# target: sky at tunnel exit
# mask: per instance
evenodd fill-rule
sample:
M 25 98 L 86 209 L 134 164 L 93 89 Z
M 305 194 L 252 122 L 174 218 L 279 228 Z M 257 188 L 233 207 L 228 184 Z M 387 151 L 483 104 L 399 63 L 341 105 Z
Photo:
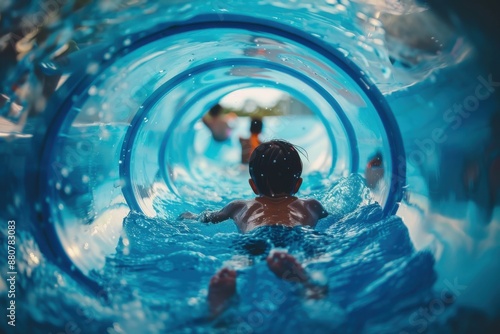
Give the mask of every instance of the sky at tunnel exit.
M 247 88 L 245 89 L 237 90 L 223 97 L 220 101 L 221 105 L 227 108 L 242 109 L 249 103 L 254 103 L 261 107 L 271 107 L 275 105 L 279 100 L 283 98 L 286 93 L 280 90 L 272 88 Z

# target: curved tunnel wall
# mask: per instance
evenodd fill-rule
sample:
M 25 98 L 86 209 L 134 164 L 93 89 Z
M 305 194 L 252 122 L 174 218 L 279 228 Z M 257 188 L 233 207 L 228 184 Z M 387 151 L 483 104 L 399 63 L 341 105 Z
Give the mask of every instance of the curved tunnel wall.
M 110 212 L 109 207 L 100 207 L 94 192 L 107 184 L 121 188 L 124 203 L 129 209 L 153 216 L 157 215 L 151 199 L 156 193 L 140 194 L 158 182 L 158 168 L 161 181 L 173 196 L 185 201 L 171 176 L 177 162 L 194 160 L 190 149 L 194 144 L 186 134 L 209 107 L 237 87 L 253 86 L 278 88 L 298 97 L 317 114 L 334 149 L 327 164 L 319 170 L 326 178 L 364 172 L 364 162 L 377 150 L 384 153 L 386 168 L 385 188 L 390 189 L 379 196 L 386 214 L 394 213 L 402 197 L 406 169 L 396 158 L 405 155 L 399 128 L 387 103 L 371 80 L 344 54 L 313 36 L 279 23 L 247 16 L 229 15 L 222 22 L 215 14 L 196 17 L 175 26 L 160 27 L 144 37 L 133 35 L 107 46 L 102 52 L 92 54 L 92 59 L 104 59 L 103 63 L 95 63 L 99 70 L 91 76 L 87 67 L 80 73 L 72 74 L 61 89 L 64 93 L 60 102 L 56 100 L 49 108 L 59 111 L 50 121 L 51 129 L 44 138 L 41 166 L 56 165 L 39 173 L 41 202 L 47 195 L 51 200 L 44 203 L 45 216 L 52 218 L 51 245 L 74 235 L 75 213 L 87 204 L 91 220 Z M 152 76 L 139 87 L 133 84 L 148 72 Z M 79 251 L 75 249 L 70 254 L 71 262 L 88 261 L 78 258 Z M 115 202 L 121 202 L 121 193 L 111 190 Z M 92 202 L 74 201 L 76 194 Z M 252 53 L 259 48 L 265 50 L 264 55 Z M 110 219 L 120 221 L 124 217 L 120 214 Z M 98 135 L 101 145 L 91 141 Z M 78 265 L 86 272 L 90 269 L 83 264 Z M 360 145 L 371 144 L 369 151 Z M 109 48 L 115 49 L 111 56 Z M 65 244 L 64 249 L 73 247 Z
M 392 45 L 380 42 L 387 19 L 375 19 L 377 10 L 361 11 L 356 3 L 350 3 L 353 15 L 346 14 L 346 5 L 317 6 L 321 15 L 314 17 L 315 10 L 285 6 L 262 5 L 262 10 L 250 16 L 243 15 L 253 6 L 236 3 L 213 15 L 211 7 L 186 12 L 174 6 L 143 24 L 118 33 L 112 43 L 102 42 L 68 55 L 69 64 L 48 60 L 40 62 L 45 76 L 68 75 L 68 79 L 57 91 L 40 117 L 32 119 L 36 129 L 28 151 L 20 149 L 23 138 L 17 138 L 6 152 L 30 152 L 27 177 L 27 195 L 33 194 L 34 205 L 30 221 L 38 221 L 42 227 L 35 227 L 41 244 L 48 244 L 47 256 L 53 256 L 84 279 L 90 270 L 100 265 L 105 254 L 113 250 L 120 232 L 120 223 L 129 208 L 153 217 L 157 212 L 150 200 L 152 184 L 168 190 L 162 193 L 166 199 L 188 197 L 170 175 L 168 166 L 189 172 L 192 150 L 175 151 L 176 141 L 184 140 L 180 147 L 193 147 L 193 139 L 182 136 L 213 103 L 235 89 L 255 86 L 278 88 L 295 96 L 316 114 L 331 143 L 331 153 L 320 171 L 327 178 L 362 172 L 373 147 L 381 148 L 385 158 L 385 190 L 378 199 L 387 214 L 395 213 L 406 189 L 407 201 L 397 213 L 410 222 L 423 223 L 413 217 L 412 208 L 417 207 L 424 211 L 424 222 L 431 213 L 463 217 L 454 206 L 447 205 L 451 194 L 467 201 L 467 194 L 456 185 L 463 176 L 447 162 L 453 156 L 466 156 L 475 161 L 474 146 L 490 141 L 489 132 L 478 133 L 478 129 L 487 128 L 492 113 L 497 107 L 497 101 L 488 94 L 472 112 L 454 112 L 453 103 L 472 103 L 467 98 L 488 76 L 471 44 L 457 32 L 449 33 L 438 53 L 431 54 L 386 28 L 386 40 L 397 39 Z M 488 187 L 482 178 L 477 203 L 482 203 Z M 479 216 L 486 221 L 492 220 L 486 212 L 493 209 L 479 205 Z M 96 188 L 104 189 L 112 199 L 94 197 Z M 422 226 L 411 225 L 410 230 L 416 239 Z M 416 247 L 422 247 L 427 241 L 416 241 Z M 161 166 L 159 172 L 147 166 Z M 84 238 L 74 240 L 83 231 Z M 407 51 L 413 47 L 418 55 Z M 96 136 L 103 144 L 95 144 Z M 442 177 L 450 170 L 450 177 Z

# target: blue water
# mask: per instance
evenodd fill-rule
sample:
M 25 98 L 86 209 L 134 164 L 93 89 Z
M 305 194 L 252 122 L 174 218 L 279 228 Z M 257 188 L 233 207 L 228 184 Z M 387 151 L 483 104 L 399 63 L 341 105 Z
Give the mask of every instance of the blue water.
M 229 227 L 211 228 L 194 222 L 186 223 L 148 219 L 141 215 L 132 213 L 124 220 L 124 231 L 127 236 L 127 246 L 120 245 L 115 256 L 107 261 L 101 280 L 114 288 L 122 286 L 118 292 L 111 290 L 111 298 L 139 292 L 145 311 L 145 323 L 167 330 L 193 328 L 210 332 L 219 327 L 220 331 L 267 332 L 305 331 L 309 328 L 320 332 L 343 331 L 354 332 L 387 325 L 387 319 L 404 328 L 407 317 L 432 296 L 430 289 L 435 280 L 432 255 L 425 252 L 418 253 L 413 250 L 405 224 L 396 217 L 383 219 L 381 208 L 376 204 L 361 207 L 340 220 L 328 219 L 318 231 L 300 227 L 294 228 L 268 227 L 260 228 L 246 235 L 226 231 Z M 301 296 L 299 287 L 279 280 L 269 270 L 263 259 L 271 249 L 285 249 L 304 263 L 310 274 L 323 284 L 327 282 L 329 292 L 326 298 L 319 301 L 306 301 Z M 234 308 L 213 322 L 198 320 L 207 316 L 205 297 L 209 278 L 224 265 L 238 269 L 238 300 Z M 413 279 L 416 273 L 422 276 L 418 279 Z M 160 323 L 155 319 L 165 319 Z
M 96 280 L 103 289 L 96 294 L 107 297 L 105 301 L 99 300 L 95 294 L 89 294 L 67 275 L 49 263 L 34 268 L 21 284 L 36 285 L 23 293 L 18 302 L 24 306 L 38 304 L 36 309 L 28 307 L 25 311 L 30 322 L 18 327 L 23 330 L 36 324 L 37 332 L 48 332 L 67 325 L 70 318 L 71 331 L 100 332 L 110 328 L 132 332 L 140 330 L 151 332 L 236 332 L 249 333 L 270 331 L 280 333 L 292 331 L 305 332 L 311 330 L 318 333 L 341 332 L 377 332 L 387 327 L 402 329 L 409 327 L 408 318 L 435 297 L 431 289 L 436 279 L 433 255 L 427 251 L 417 252 L 412 245 L 407 229 L 400 218 L 393 216 L 384 218 L 381 207 L 371 199 L 369 191 L 360 177 L 354 175 L 340 180 L 327 188 L 314 190 L 324 195 L 319 198 L 332 215 L 320 222 L 316 230 L 308 228 L 262 227 L 244 235 L 237 233 L 231 221 L 209 226 L 193 221 L 181 222 L 174 219 L 150 218 L 131 211 L 123 221 L 123 229 L 114 254 L 110 255 L 101 269 L 90 272 L 90 277 Z M 278 279 L 268 269 L 264 259 L 272 249 L 286 250 L 300 260 L 315 281 L 328 287 L 328 295 L 319 301 L 305 299 L 299 286 Z M 232 308 L 215 320 L 207 319 L 207 306 L 205 301 L 209 278 L 223 266 L 237 269 L 237 300 Z M 186 206 L 182 203 L 168 203 L 170 212 L 182 211 Z M 208 209 L 217 207 L 213 203 Z
M 0 17 L 0 140 L 1 172 L 0 220 L 16 220 L 16 327 L 10 326 L 2 314 L 1 332 L 14 333 L 435 333 L 494 332 L 500 317 L 499 286 L 500 224 L 498 168 L 498 128 L 497 70 L 485 67 L 479 47 L 460 29 L 448 25 L 421 1 L 230 1 L 164 1 L 126 2 L 1 2 Z M 284 138 L 305 149 L 303 184 L 298 196 L 318 199 L 330 213 L 314 230 L 306 228 L 263 227 L 244 235 L 238 233 L 231 221 L 210 225 L 176 219 L 182 211 L 218 210 L 231 200 L 252 197 L 246 166 L 239 164 L 239 136 L 248 136 L 248 117 L 240 117 L 230 140 L 216 144 L 199 119 L 212 105 L 233 91 L 254 87 L 279 89 L 309 111 L 292 113 L 294 101 L 285 115 L 265 117 L 263 139 Z M 314 281 L 329 289 L 323 300 L 308 300 L 299 286 L 277 279 L 266 266 L 265 256 L 274 250 L 286 250 L 302 263 Z M 224 266 L 237 270 L 237 295 L 229 309 L 215 320 L 207 319 L 206 295 L 210 277 Z M 3 310 L 11 300 L 7 280 L 7 229 L 2 227 L 0 299 Z M 365 166 L 376 152 L 382 153 L 384 174 L 375 189 L 365 187 Z

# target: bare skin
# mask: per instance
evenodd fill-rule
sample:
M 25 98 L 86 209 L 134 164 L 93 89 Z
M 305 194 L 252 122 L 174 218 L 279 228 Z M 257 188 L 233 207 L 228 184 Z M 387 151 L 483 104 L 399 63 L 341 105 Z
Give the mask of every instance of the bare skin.
M 207 115 L 203 117 L 202 121 L 211 131 L 214 139 L 218 141 L 223 141 L 229 138 L 233 127 L 229 124 L 237 117 L 234 113 L 228 113 L 230 114 L 215 116 L 217 117 L 212 117 Z
M 318 299 L 323 298 L 326 294 L 327 288 L 324 286 L 317 285 L 310 281 L 310 279 L 307 273 L 300 263 L 291 255 L 285 252 L 277 251 L 273 251 L 267 258 L 267 264 L 270 269 L 277 277 L 292 283 L 300 283 L 305 289 L 305 297 L 309 299 Z
M 308 281 L 308 277 L 304 269 L 296 259 L 292 255 L 282 252 L 275 251 L 268 256 L 266 260 L 269 268 L 276 276 L 284 280 L 291 282 L 304 284 Z
M 231 202 L 219 211 L 213 212 L 205 212 L 199 215 L 195 215 L 188 212 L 181 215 L 180 218 L 187 219 L 197 219 L 203 222 L 210 223 L 218 223 L 228 219 L 232 219 L 241 233 L 245 233 L 261 226 L 266 226 L 281 225 L 290 227 L 303 226 L 315 227 L 319 219 L 326 217 L 328 213 L 318 201 L 314 199 L 300 199 L 289 194 L 281 194 L 273 197 L 265 196 L 260 196 L 250 200 L 238 200 Z M 249 182 L 255 193 L 258 194 L 254 182 L 250 178 Z M 301 184 L 303 179 L 299 179 L 297 183 L 296 190 Z
M 309 299 L 319 299 L 325 296 L 327 291 L 326 286 L 318 286 L 311 282 L 307 273 L 300 263 L 291 255 L 285 252 L 279 251 L 273 251 L 266 259 L 269 269 L 279 278 L 292 283 L 299 283 L 304 287 L 305 297 Z M 236 293 L 236 271 L 227 268 L 223 268 L 212 277 L 209 284 L 208 301 L 210 313 L 210 317 L 216 317 L 227 309 L 231 299 Z
M 313 199 L 300 199 L 290 194 L 279 194 L 272 197 L 260 195 L 254 182 L 250 179 L 250 185 L 258 197 L 250 200 L 238 200 L 231 202 L 222 209 L 215 212 L 207 212 L 197 215 L 187 212 L 181 215 L 181 219 L 196 219 L 206 223 L 218 223 L 232 218 L 241 234 L 262 226 L 271 226 L 278 225 L 291 227 L 304 226 L 315 227 L 319 219 L 326 217 L 328 213 L 318 201 Z M 326 292 L 325 288 L 314 285 L 310 280 L 305 270 L 293 256 L 284 252 L 275 251 L 267 257 L 267 264 L 271 271 L 278 277 L 289 282 L 302 284 L 305 289 L 305 294 L 307 298 L 317 299 L 323 297 Z M 209 287 L 208 301 L 212 317 L 216 316 L 221 313 L 227 308 L 229 301 L 236 291 L 236 271 L 224 268 L 212 277 Z M 296 182 L 295 193 L 299 188 L 302 182 L 301 178 Z
M 210 311 L 211 316 L 214 317 L 218 315 L 226 309 L 231 298 L 236 292 L 236 271 L 227 268 L 223 268 L 212 277 L 209 284 L 208 300 Z
M 244 138 L 240 138 L 239 140 L 242 148 L 241 161 L 242 163 L 247 164 L 248 164 L 252 153 L 254 149 L 262 143 L 259 138 L 257 134 L 252 134 L 250 138 L 246 139 Z

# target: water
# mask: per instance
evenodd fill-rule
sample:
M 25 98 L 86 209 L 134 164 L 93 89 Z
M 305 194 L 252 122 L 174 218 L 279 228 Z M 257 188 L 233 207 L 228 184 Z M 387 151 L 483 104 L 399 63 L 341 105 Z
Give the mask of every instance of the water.
M 126 290 L 139 291 L 146 310 L 151 310 L 145 316 L 147 322 L 169 331 L 174 327 L 188 332 L 193 329 L 193 319 L 206 317 L 205 295 L 209 279 L 222 265 L 229 265 L 238 269 L 238 302 L 234 309 L 212 323 L 196 320 L 208 332 L 220 326 L 220 331 L 284 331 L 313 328 L 324 331 L 355 331 L 375 325 L 381 315 L 390 306 L 394 313 L 400 317 L 399 322 L 404 323 L 406 316 L 398 309 L 412 307 L 416 310 L 430 296 L 430 288 L 435 279 L 432 254 L 413 252 L 406 227 L 399 218 L 381 219 L 382 213 L 379 206 L 363 206 L 350 217 L 320 232 L 302 228 L 261 228 L 247 235 L 211 231 L 210 227 L 200 227 L 197 223 L 173 224 L 167 221 L 149 220 L 139 215 L 130 214 L 125 221 L 124 228 L 128 238 L 127 247 L 120 247 L 117 256 L 106 264 L 104 280 L 112 285 L 122 286 L 118 294 L 121 298 Z M 304 302 L 297 287 L 276 279 L 266 266 L 263 257 L 273 248 L 285 249 L 306 264 L 311 275 L 324 283 L 328 281 L 329 296 L 318 302 Z M 385 291 L 396 282 L 400 283 L 392 296 L 366 292 L 372 290 Z M 412 272 L 426 273 L 423 280 L 412 281 Z M 413 292 L 410 300 L 401 300 L 399 295 Z M 360 218 L 371 226 L 360 225 Z M 156 319 L 165 319 L 160 325 Z M 158 298 L 158 291 L 163 291 L 162 296 Z M 165 308 L 176 311 L 166 313 Z M 390 226 L 390 234 L 384 230 Z
M 1 321 L 2 332 L 66 333 L 203 332 L 257 333 L 274 332 L 354 333 L 493 332 L 499 318 L 498 257 L 500 252 L 498 196 L 498 101 L 496 97 L 498 70 L 484 66 L 483 49 L 458 27 L 447 25 L 422 3 L 411 1 L 310 1 L 212 2 L 158 1 L 116 2 L 7 2 L 0 4 L 1 61 L 0 152 L 4 166 L 1 170 L 1 220 L 16 222 L 16 328 Z M 209 225 L 175 219 L 183 211 L 217 210 L 233 199 L 252 197 L 245 166 L 239 164 L 238 135 L 247 136 L 247 118 L 241 117 L 230 142 L 215 144 L 199 119 L 211 105 L 235 90 L 256 87 L 282 90 L 310 112 L 265 118 L 264 139 L 284 138 L 305 148 L 303 184 L 298 196 L 319 199 L 331 214 L 315 229 L 262 228 L 240 236 L 231 222 Z M 317 283 L 328 286 L 328 295 L 319 301 L 306 300 L 300 287 L 276 279 L 263 260 L 272 249 L 285 249 L 299 259 Z M 231 308 L 216 320 L 206 320 L 206 297 L 209 278 L 224 265 L 238 271 L 238 296 Z M 384 175 L 374 190 L 366 188 L 364 178 L 367 163 L 377 151 L 383 156 Z M 0 284 L 2 306 L 13 300 L 10 282 L 3 278 Z M 2 253 L 7 258 L 8 228 L 2 228 Z M 9 271 L 5 260 L 1 261 L 2 278 Z
M 182 222 L 170 219 L 150 218 L 131 211 L 123 221 L 123 229 L 115 253 L 107 257 L 102 269 L 90 272 L 90 277 L 96 280 L 103 289 L 96 294 L 89 294 L 67 275 L 51 264 L 36 266 L 22 284 L 34 284 L 17 300 L 24 305 L 42 304 L 35 309 L 27 308 L 28 319 L 36 323 L 37 332 L 53 331 L 70 325 L 71 331 L 98 332 L 112 328 L 117 332 L 143 330 L 150 332 L 286 332 L 292 330 L 303 332 L 310 328 L 317 332 L 341 331 L 345 332 L 376 331 L 389 323 L 402 329 L 408 327 L 407 320 L 410 315 L 426 305 L 434 296 L 431 288 L 436 279 L 433 255 L 427 251 L 415 252 L 406 227 L 400 218 L 393 216 L 384 218 L 381 207 L 372 201 L 362 179 L 354 175 L 336 182 L 327 189 L 317 189 L 324 194 L 323 203 L 333 215 L 319 223 L 317 230 L 306 228 L 263 227 L 245 235 L 237 233 L 231 221 L 215 225 L 206 225 L 192 221 Z M 277 279 L 268 269 L 263 259 L 273 249 L 287 250 L 303 263 L 314 280 L 329 287 L 327 297 L 318 301 L 308 301 L 302 297 L 303 292 L 298 286 Z M 207 319 L 206 293 L 210 277 L 224 265 L 238 270 L 238 302 L 231 310 L 215 320 Z M 172 211 L 183 210 L 185 203 L 167 203 Z M 24 329 L 35 327 L 29 323 L 18 327 Z M 106 295 L 105 302 L 96 298 Z M 38 276 L 43 280 L 35 285 Z

